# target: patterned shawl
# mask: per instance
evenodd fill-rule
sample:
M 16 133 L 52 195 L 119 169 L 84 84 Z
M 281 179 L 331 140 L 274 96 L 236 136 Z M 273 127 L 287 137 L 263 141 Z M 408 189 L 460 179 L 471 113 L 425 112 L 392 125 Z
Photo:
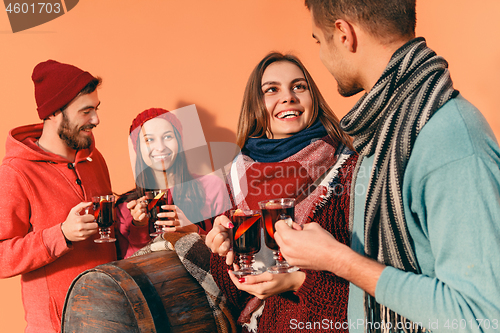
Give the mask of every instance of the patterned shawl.
M 262 163 L 256 162 L 246 155 L 239 155 L 232 167 L 230 184 L 234 202 L 238 208 L 259 210 L 258 201 L 277 198 L 298 198 L 295 207 L 295 222 L 300 223 L 306 223 L 313 216 L 317 206 L 323 201 L 328 192 L 328 185 L 320 182 L 324 179 L 331 179 L 345 160 L 353 153 L 342 144 L 334 143 L 329 136 L 315 140 L 295 154 L 279 162 L 269 163 Z

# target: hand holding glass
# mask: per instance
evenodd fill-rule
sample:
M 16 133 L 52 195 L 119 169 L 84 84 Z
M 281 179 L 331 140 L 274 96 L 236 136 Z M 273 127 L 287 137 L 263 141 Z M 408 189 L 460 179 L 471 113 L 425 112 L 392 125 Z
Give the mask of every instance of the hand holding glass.
M 240 269 L 238 271 L 234 271 L 234 275 L 240 277 L 248 275 L 257 275 L 263 273 L 264 269 L 257 269 L 253 267 L 255 260 L 255 254 L 261 249 L 261 238 L 260 234 L 261 226 L 261 216 L 260 212 L 253 210 L 244 210 L 238 209 L 230 211 L 231 219 L 234 226 L 233 230 L 233 249 L 238 256 Z
M 268 268 L 268 272 L 275 274 L 282 273 L 290 273 L 298 270 L 299 268 L 294 266 L 290 266 L 283 257 L 279 249 L 279 247 L 274 238 L 275 228 L 275 223 L 280 220 L 294 219 L 294 211 L 295 199 L 285 198 L 267 200 L 259 202 L 259 206 L 261 209 L 264 222 L 264 230 L 266 246 L 273 250 L 275 262 L 277 263 L 273 266 Z
M 155 232 L 150 233 L 150 236 L 155 237 L 159 235 L 163 234 L 163 226 L 156 224 L 156 221 L 159 220 L 158 214 L 164 212 L 168 212 L 168 210 L 164 210 L 161 208 L 163 205 L 167 205 L 167 192 L 160 190 L 155 190 L 153 191 L 148 191 L 145 193 L 148 203 L 148 210 L 150 214 L 150 220 L 153 221 L 155 228 Z

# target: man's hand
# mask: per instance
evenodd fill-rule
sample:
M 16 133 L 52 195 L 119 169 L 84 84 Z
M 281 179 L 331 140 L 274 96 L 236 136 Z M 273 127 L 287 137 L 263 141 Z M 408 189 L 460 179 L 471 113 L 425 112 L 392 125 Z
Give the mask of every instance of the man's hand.
M 378 280 L 385 266 L 371 259 L 365 257 L 357 253 L 346 245 L 339 242 L 328 232 L 315 222 L 305 224 L 300 232 L 295 227 L 291 228 L 283 221 L 276 222 L 276 229 L 275 238 L 283 255 L 289 264 L 306 269 L 322 271 L 329 271 L 353 283 L 373 296 L 375 295 L 375 291 Z
M 299 226 L 295 223 L 290 227 L 283 221 L 281 220 L 276 223 L 276 228 L 275 239 L 280 247 L 280 251 L 290 265 L 297 266 L 304 269 L 319 270 L 329 270 L 330 265 L 326 265 L 325 255 L 329 248 L 341 245 L 335 238 L 318 224 L 314 222 L 303 225 L 301 231 Z
M 90 202 L 82 202 L 77 205 L 71 209 L 66 220 L 61 224 L 61 229 L 66 239 L 70 241 L 80 241 L 84 240 L 88 238 L 92 235 L 98 233 L 98 225 L 95 221 L 95 217 L 91 214 L 87 214 L 81 215 L 81 212 L 93 204 Z

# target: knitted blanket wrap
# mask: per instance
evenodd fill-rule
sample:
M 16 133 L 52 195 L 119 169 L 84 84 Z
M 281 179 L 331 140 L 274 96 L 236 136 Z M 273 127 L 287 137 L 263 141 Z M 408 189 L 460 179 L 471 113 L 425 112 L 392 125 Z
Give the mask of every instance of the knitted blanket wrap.
M 321 176 L 339 168 L 329 169 L 336 164 L 340 165 L 353 153 L 344 146 L 334 143 L 328 136 L 315 141 L 295 154 L 279 162 L 271 163 L 261 163 L 255 162 L 249 157 L 242 154 L 238 155 L 232 166 L 230 185 L 235 205 L 241 209 L 250 209 L 259 210 L 258 202 L 269 199 L 280 198 L 294 198 L 301 197 L 305 199 L 295 203 L 295 221 L 300 224 L 308 222 L 312 218 L 316 207 L 327 193 L 327 187 L 324 183 L 319 186 L 310 186 Z

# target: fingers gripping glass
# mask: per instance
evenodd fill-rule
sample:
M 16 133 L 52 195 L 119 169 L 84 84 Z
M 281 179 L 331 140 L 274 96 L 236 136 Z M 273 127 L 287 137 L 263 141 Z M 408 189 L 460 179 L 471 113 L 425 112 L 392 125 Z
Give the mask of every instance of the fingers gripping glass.
M 261 208 L 264 225 L 264 231 L 266 246 L 273 250 L 274 256 L 273 258 L 276 260 L 276 264 L 268 268 L 268 272 L 275 274 L 284 273 L 290 273 L 298 270 L 299 268 L 288 264 L 281 253 L 279 247 L 274 238 L 275 228 L 275 223 L 279 220 L 294 220 L 294 211 L 295 199 L 283 198 L 277 199 L 267 200 L 259 202 L 259 207 Z

